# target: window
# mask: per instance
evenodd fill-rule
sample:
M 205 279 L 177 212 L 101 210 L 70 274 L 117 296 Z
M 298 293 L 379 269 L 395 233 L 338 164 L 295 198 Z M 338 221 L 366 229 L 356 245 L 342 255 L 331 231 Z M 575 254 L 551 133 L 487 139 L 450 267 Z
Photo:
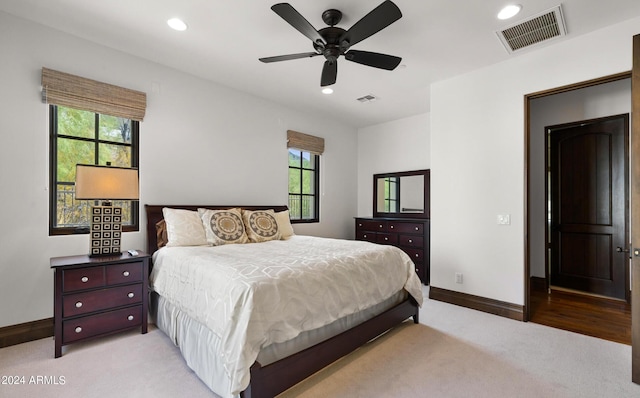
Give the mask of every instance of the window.
M 289 196 L 288 203 L 291 222 L 319 222 L 319 170 L 320 156 L 309 152 L 293 148 L 289 148 L 288 152 L 289 164 Z
M 88 233 L 90 210 L 95 201 L 76 200 L 74 196 L 76 164 L 95 164 L 104 165 L 109 164 L 120 167 L 138 167 L 138 142 L 139 122 L 127 118 L 111 116 L 63 106 L 50 105 L 50 235 L 58 235 L 78 233 Z M 113 201 L 114 206 L 123 207 L 123 231 L 139 231 L 138 201 Z

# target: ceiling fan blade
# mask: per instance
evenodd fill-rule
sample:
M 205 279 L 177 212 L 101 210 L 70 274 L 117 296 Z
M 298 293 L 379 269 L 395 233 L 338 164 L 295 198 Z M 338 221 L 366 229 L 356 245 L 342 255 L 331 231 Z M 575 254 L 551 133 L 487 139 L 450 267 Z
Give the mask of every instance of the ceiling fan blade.
M 326 44 L 323 38 L 313 26 L 297 11 L 288 3 L 279 3 L 272 6 L 271 9 L 297 30 L 307 37 L 315 43 L 322 45 Z
M 260 61 L 266 63 L 276 62 L 290 60 L 305 58 L 321 55 L 315 52 L 308 52 L 306 53 L 301 53 L 284 55 L 278 56 L 259 58 Z
M 321 87 L 329 86 L 336 82 L 337 74 L 337 61 L 331 62 L 327 60 L 324 64 L 321 77 Z
M 357 63 L 386 70 L 393 70 L 401 63 L 402 58 L 385 54 L 365 51 L 351 50 L 344 55 L 347 60 Z
M 402 17 L 402 14 L 399 8 L 391 1 L 387 0 L 382 3 L 358 21 L 347 31 L 340 38 L 339 43 L 342 44 L 345 39 L 350 47 L 385 28 Z

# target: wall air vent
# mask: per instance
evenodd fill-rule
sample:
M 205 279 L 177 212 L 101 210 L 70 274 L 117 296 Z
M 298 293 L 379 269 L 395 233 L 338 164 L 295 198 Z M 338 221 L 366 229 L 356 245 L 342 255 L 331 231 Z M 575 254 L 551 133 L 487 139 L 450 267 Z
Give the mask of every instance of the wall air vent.
M 373 95 L 370 94 L 356 99 L 362 103 L 374 102 L 375 101 L 379 98 Z
M 516 23 L 502 30 L 496 31 L 498 37 L 508 52 L 512 53 L 522 49 L 548 40 L 565 36 L 567 34 L 562 11 L 560 4 L 558 6 L 525 20 Z

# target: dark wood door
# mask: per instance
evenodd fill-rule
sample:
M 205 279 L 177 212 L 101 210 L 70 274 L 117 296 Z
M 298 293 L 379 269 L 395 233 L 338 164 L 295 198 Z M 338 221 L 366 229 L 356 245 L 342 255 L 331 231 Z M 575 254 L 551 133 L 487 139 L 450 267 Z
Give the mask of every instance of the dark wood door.
M 628 126 L 629 118 L 627 114 L 548 127 L 550 171 L 551 213 L 551 248 L 550 281 L 553 285 L 621 299 L 628 299 L 628 195 Z
M 632 161 L 631 184 L 631 198 L 632 208 L 631 221 L 633 257 L 632 264 L 633 275 L 632 290 L 632 381 L 640 385 L 640 231 L 640 182 L 640 162 Z M 631 159 L 640 159 L 640 35 L 635 35 L 633 39 L 632 88 L 632 110 Z

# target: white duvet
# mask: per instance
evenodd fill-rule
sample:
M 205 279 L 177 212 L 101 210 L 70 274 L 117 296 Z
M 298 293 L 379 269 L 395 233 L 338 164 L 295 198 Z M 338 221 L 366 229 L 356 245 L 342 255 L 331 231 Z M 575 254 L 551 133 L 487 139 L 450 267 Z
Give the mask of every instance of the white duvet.
M 294 236 L 287 240 L 217 246 L 181 247 L 164 247 L 154 254 L 154 264 L 150 279 L 153 290 L 208 328 L 221 339 L 220 355 L 223 359 L 230 387 L 227 396 L 235 396 L 249 385 L 249 368 L 254 363 L 261 348 L 294 338 L 301 332 L 318 328 L 346 315 L 365 309 L 390 297 L 403 288 L 421 305 L 423 299 L 420 281 L 415 272 L 411 259 L 398 248 L 365 242 L 303 236 Z

